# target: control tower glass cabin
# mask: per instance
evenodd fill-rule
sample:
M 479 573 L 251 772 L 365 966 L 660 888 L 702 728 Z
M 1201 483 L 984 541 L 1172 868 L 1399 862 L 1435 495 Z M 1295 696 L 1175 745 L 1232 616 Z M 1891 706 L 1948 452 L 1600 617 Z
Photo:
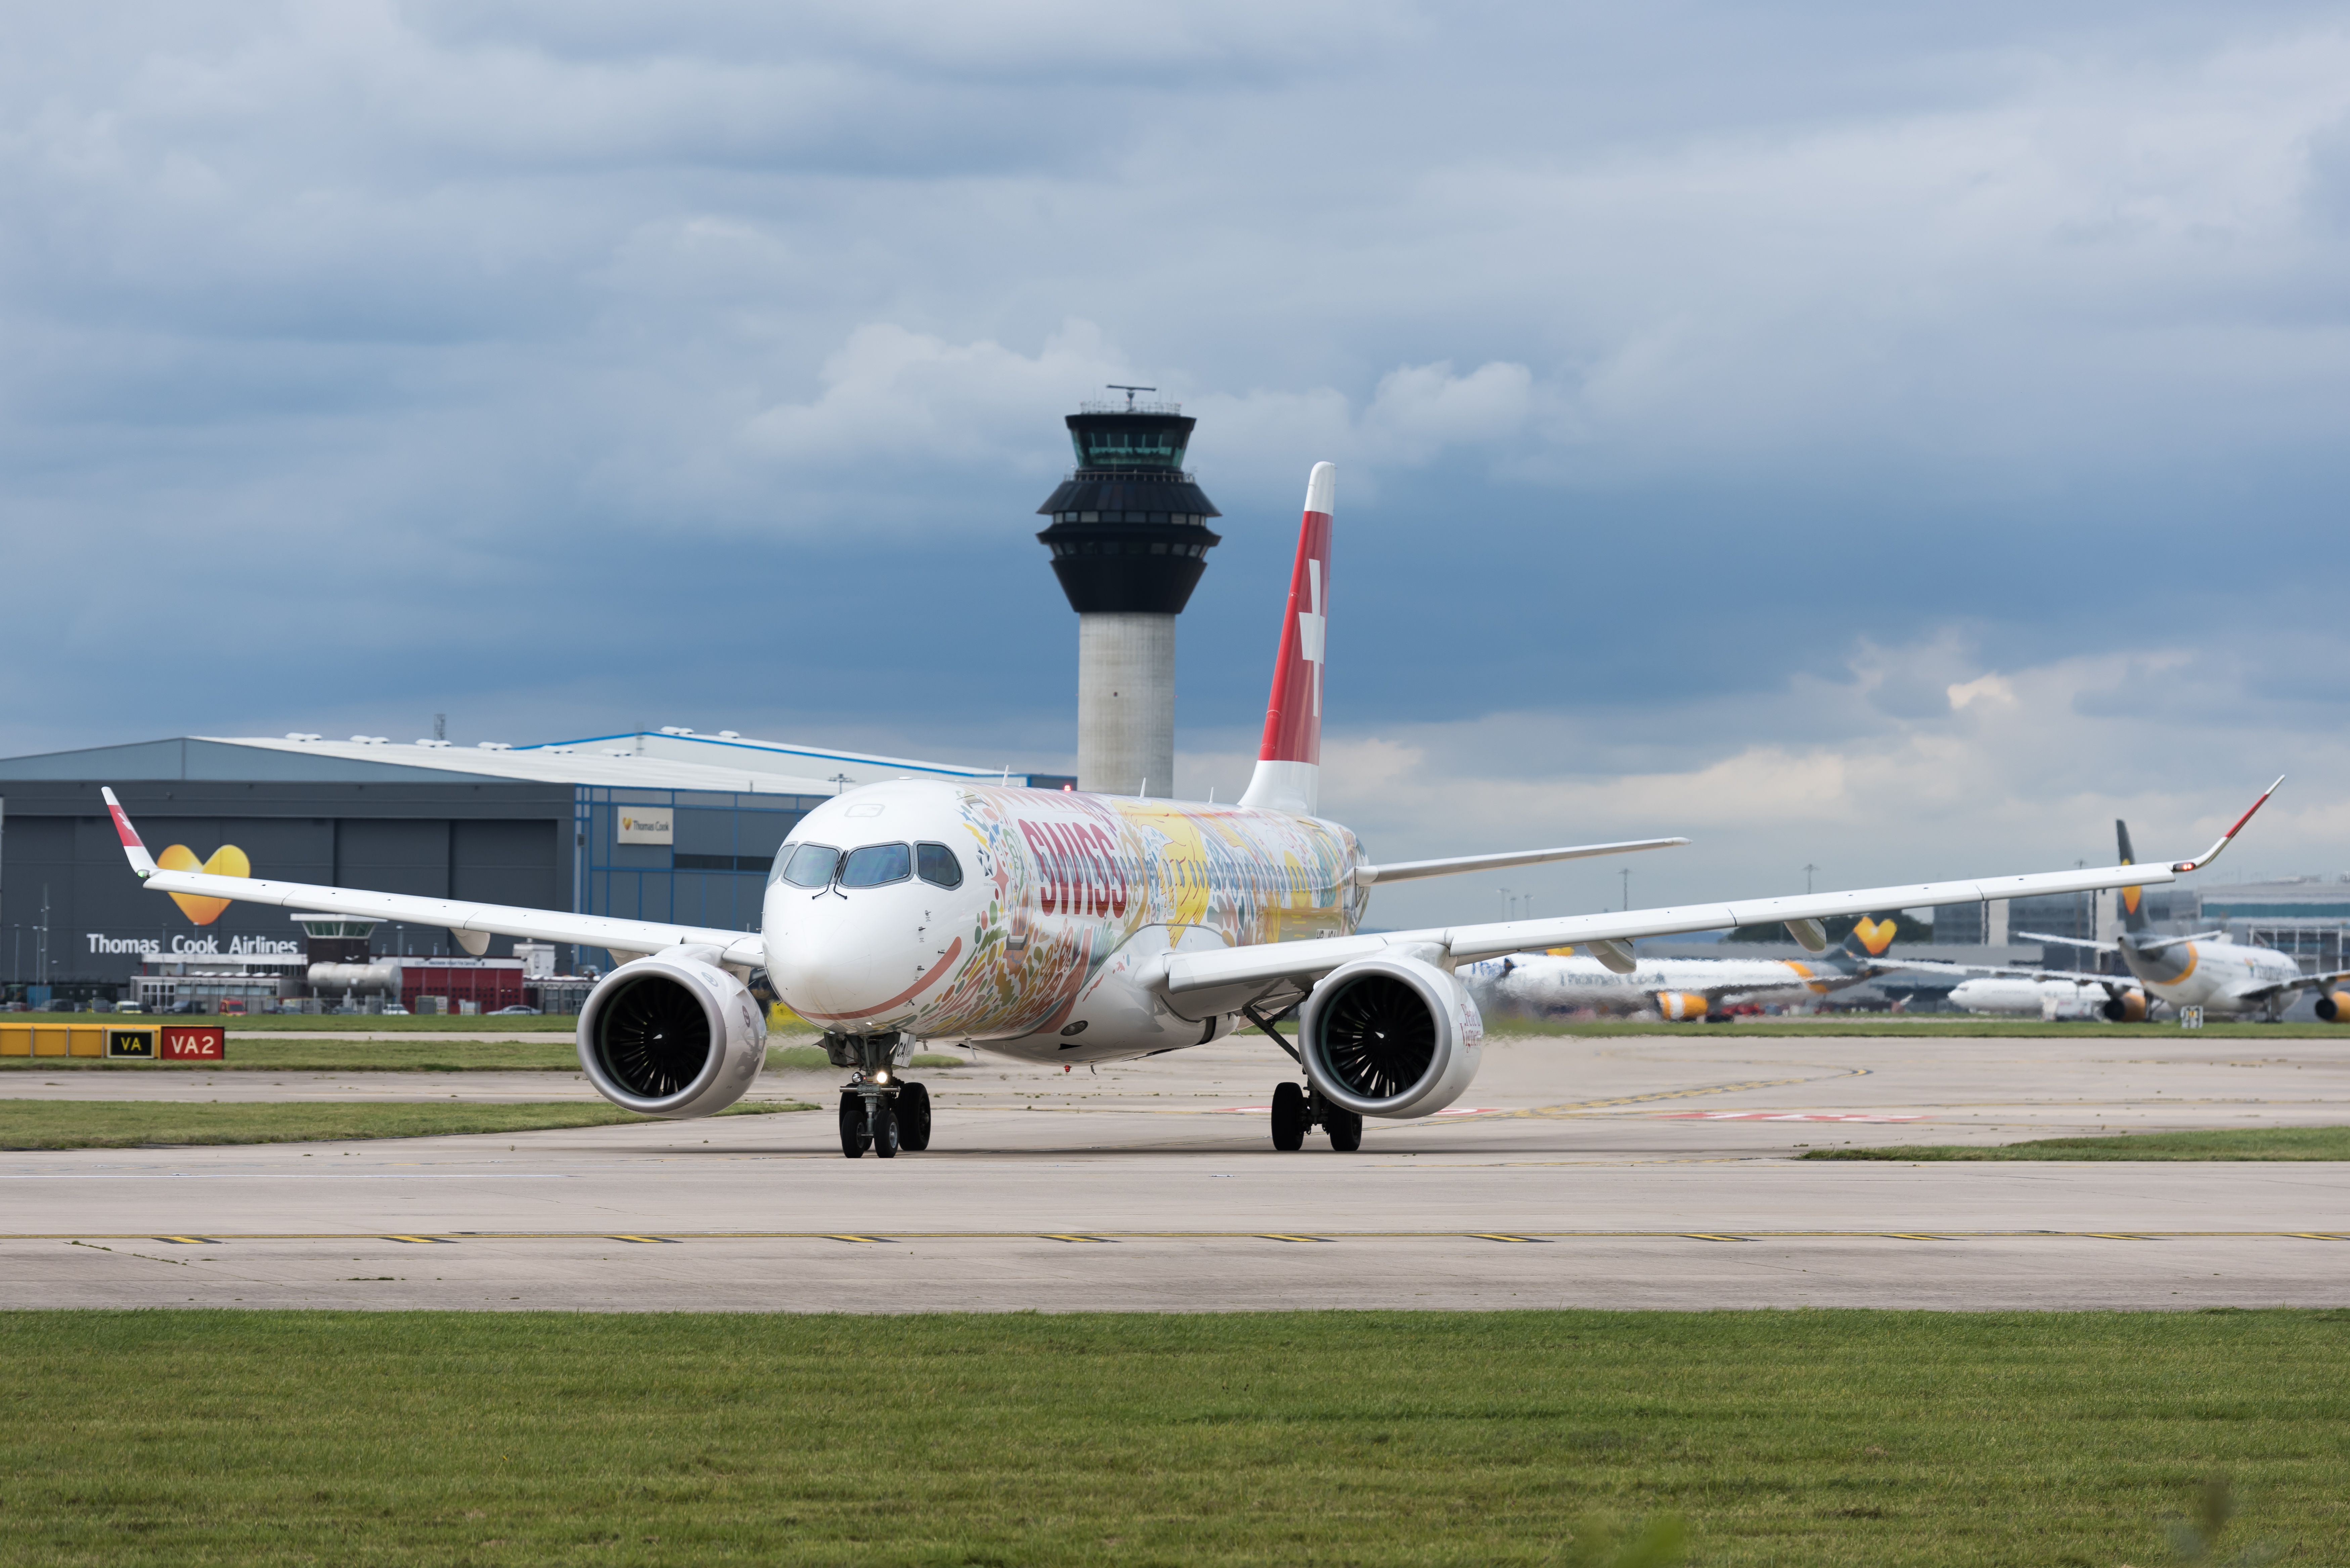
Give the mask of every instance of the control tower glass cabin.
M 1221 539 L 1205 524 L 1221 514 L 1182 467 L 1195 421 L 1171 404 L 1135 406 L 1088 405 L 1065 419 L 1076 455 L 1076 469 L 1037 510 L 1053 520 L 1036 537 L 1050 549 L 1056 576 L 1079 620 L 1079 787 L 1089 792 L 1163 796 L 1172 794 L 1175 623 L 1204 571 L 1206 555 Z

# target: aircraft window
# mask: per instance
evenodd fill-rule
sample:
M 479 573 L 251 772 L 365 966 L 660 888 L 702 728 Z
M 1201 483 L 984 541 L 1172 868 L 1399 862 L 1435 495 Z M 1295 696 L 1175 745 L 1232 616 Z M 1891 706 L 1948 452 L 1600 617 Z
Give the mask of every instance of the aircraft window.
M 920 877 L 925 881 L 947 888 L 958 888 L 963 879 L 961 867 L 951 849 L 943 844 L 921 843 L 916 846 Z
M 841 852 L 831 846 L 803 843 L 787 859 L 778 858 L 779 876 L 784 881 L 801 888 L 820 888 L 829 886 Z
M 888 844 L 864 846 L 849 852 L 843 860 L 838 881 L 843 888 L 864 888 L 879 886 L 907 879 L 911 872 L 910 851 L 905 844 Z

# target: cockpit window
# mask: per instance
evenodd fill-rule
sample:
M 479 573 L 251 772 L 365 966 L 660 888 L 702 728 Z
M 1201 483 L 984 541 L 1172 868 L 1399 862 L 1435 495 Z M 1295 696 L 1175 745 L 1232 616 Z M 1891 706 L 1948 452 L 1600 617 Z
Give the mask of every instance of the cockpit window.
M 832 846 L 812 844 L 804 844 L 797 846 L 788 857 L 778 862 L 780 877 L 785 881 L 799 888 L 822 888 L 829 885 L 841 853 Z
M 838 880 L 843 888 L 870 888 L 903 880 L 911 875 L 910 856 L 907 845 L 901 843 L 863 846 L 849 852 L 842 862 Z
M 951 847 L 940 843 L 920 843 L 916 846 L 919 876 L 925 881 L 942 888 L 951 888 L 959 887 L 962 880 L 962 870 Z

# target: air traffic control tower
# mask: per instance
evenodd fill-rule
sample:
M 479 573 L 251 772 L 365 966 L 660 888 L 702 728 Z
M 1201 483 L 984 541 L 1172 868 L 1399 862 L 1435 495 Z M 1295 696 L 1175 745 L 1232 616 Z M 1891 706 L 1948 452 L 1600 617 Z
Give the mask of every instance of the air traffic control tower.
M 1178 404 L 1135 403 L 1135 394 L 1153 388 L 1115 387 L 1126 402 L 1087 404 L 1065 420 L 1076 449 L 1076 469 L 1038 510 L 1053 521 L 1037 537 L 1052 553 L 1054 569 L 1079 620 L 1078 787 L 1087 792 L 1166 796 L 1173 794 L 1173 725 L 1176 621 L 1204 571 L 1206 553 L 1221 541 L 1206 522 L 1221 514 L 1182 467 L 1195 420 L 1181 416 Z

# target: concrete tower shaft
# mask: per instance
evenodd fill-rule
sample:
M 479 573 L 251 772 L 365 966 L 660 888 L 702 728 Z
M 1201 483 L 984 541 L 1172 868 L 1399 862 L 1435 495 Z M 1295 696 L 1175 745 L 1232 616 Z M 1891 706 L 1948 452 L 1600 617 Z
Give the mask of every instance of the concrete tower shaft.
M 1066 419 L 1078 466 L 1038 510 L 1054 520 L 1037 537 L 1052 553 L 1054 569 L 1079 621 L 1079 787 L 1089 792 L 1172 794 L 1175 623 L 1204 570 L 1206 553 L 1221 541 L 1205 522 L 1221 514 L 1181 466 L 1195 421 L 1170 404 L 1137 407 L 1090 406 Z

